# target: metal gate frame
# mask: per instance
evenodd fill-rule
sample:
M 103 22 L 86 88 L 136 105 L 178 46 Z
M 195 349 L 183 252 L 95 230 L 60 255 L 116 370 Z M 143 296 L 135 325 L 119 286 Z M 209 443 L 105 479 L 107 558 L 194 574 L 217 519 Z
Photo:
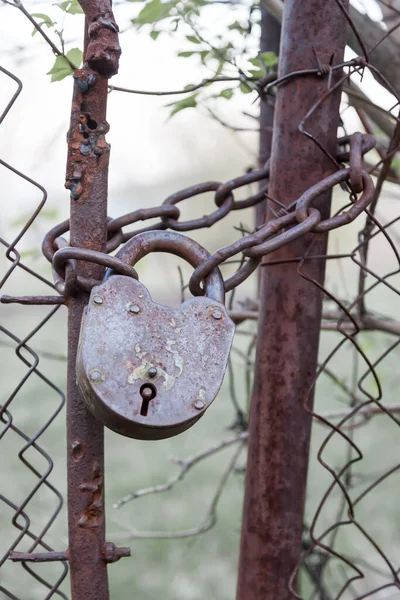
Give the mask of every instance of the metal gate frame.
M 354 135 L 350 142 L 350 184 L 354 196 L 348 219 L 342 215 L 329 219 L 332 187 L 339 183 L 336 141 L 341 87 L 349 75 L 343 76 L 346 21 L 355 26 L 349 18 L 347 1 L 285 0 L 280 49 L 280 62 L 272 141 L 270 133 L 273 111 L 266 101 L 261 109 L 260 169 L 214 188 L 207 184 L 176 194 L 165 206 L 141 212 L 137 220 L 161 216 L 161 230 L 172 224 L 179 230 L 175 205 L 181 200 L 212 188 L 216 193 L 217 210 L 211 215 L 180 226 L 183 231 L 212 225 L 233 208 L 232 190 L 252 182 L 261 182 L 260 192 L 234 207 L 257 206 L 257 224 L 279 236 L 280 243 L 255 257 L 254 249 L 264 243 L 257 233 L 232 245 L 222 259 L 210 257 L 189 283 L 196 294 L 207 270 L 219 265 L 226 257 L 250 247 L 248 263 L 227 283 L 230 290 L 262 262 L 260 285 L 260 316 L 254 388 L 251 406 L 248 463 L 237 598 L 241 600 L 286 600 L 296 595 L 296 578 L 301 555 L 304 503 L 319 336 L 321 322 L 328 229 L 325 223 L 336 219 L 334 227 L 346 224 L 368 204 L 355 196 L 368 188 L 362 174 L 362 156 L 370 147 L 371 136 Z M 72 600 L 108 600 L 107 564 L 130 555 L 130 550 L 106 541 L 104 509 L 104 428 L 89 413 L 76 385 L 76 356 L 82 315 L 93 282 L 101 279 L 105 266 L 115 266 L 118 262 L 104 254 L 126 241 L 120 227 L 135 222 L 130 215 L 117 219 L 110 225 L 107 215 L 107 193 L 109 150 L 105 137 L 108 130 L 106 115 L 109 80 L 118 70 L 119 48 L 118 33 L 110 0 L 80 0 L 85 13 L 85 65 L 75 72 L 69 135 L 66 186 L 71 192 L 70 219 L 46 235 L 42 252 L 54 263 L 57 296 L 14 298 L 3 296 L 1 302 L 56 305 L 50 315 L 62 304 L 68 305 L 68 378 L 67 401 L 68 498 L 69 550 L 36 552 L 37 542 L 30 552 L 10 552 L 10 559 L 24 563 L 54 561 L 70 562 Z M 294 242 L 279 222 L 288 216 L 294 202 L 316 185 L 320 187 L 317 201 L 312 204 L 319 212 L 319 224 L 304 225 L 306 217 L 295 226 L 300 233 Z M 261 50 L 277 50 L 281 30 L 275 18 L 263 11 Z M 373 208 L 398 145 L 400 128 L 398 119 L 373 200 Z M 62 254 L 64 269 L 57 269 L 54 255 L 64 248 L 59 236 L 69 229 L 71 248 Z M 30 226 L 45 201 L 46 190 L 8 165 L 6 166 L 43 191 L 43 201 L 23 232 Z M 18 239 L 7 249 L 7 257 L 16 256 L 12 269 L 21 265 L 15 249 Z M 371 66 L 367 60 L 358 58 L 350 64 L 355 71 Z M 2 68 L 20 86 L 4 113 L 3 120 L 21 90 L 20 81 Z M 269 175 L 268 197 L 274 201 L 267 208 L 265 182 Z M 28 347 L 26 340 L 13 339 L 19 349 Z M 5 429 L 13 426 L 4 416 L 7 407 L 1 409 Z M 282 213 L 273 210 L 273 203 L 279 203 Z M 12 507 L 24 517 L 23 507 Z M 264 161 L 271 155 L 271 164 L 267 168 Z M 369 226 L 375 221 L 371 210 Z

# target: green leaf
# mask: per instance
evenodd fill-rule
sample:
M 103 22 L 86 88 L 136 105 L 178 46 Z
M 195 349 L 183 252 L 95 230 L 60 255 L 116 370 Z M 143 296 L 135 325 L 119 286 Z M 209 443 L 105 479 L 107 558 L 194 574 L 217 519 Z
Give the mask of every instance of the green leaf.
M 253 91 L 249 85 L 245 82 L 241 82 L 239 87 L 242 92 L 246 94 L 250 93 Z
M 278 57 L 276 53 L 274 52 L 264 52 L 260 54 L 262 62 L 265 66 L 270 68 L 276 66 L 278 63 Z
M 44 24 L 48 27 L 50 27 L 55 24 L 54 23 L 50 18 L 49 16 L 43 13 L 32 13 L 31 16 L 35 18 L 41 19 L 43 23 Z
M 196 53 L 193 51 L 185 51 L 177 54 L 178 57 L 189 57 Z
M 57 56 L 54 64 L 51 70 L 47 74 L 51 74 L 51 82 L 60 81 L 69 76 L 73 74 L 74 70 L 69 63 L 68 60 L 77 68 L 79 67 L 82 61 L 83 54 L 81 50 L 77 48 L 73 48 L 64 56 Z
M 51 82 L 60 81 L 72 74 L 73 74 L 73 70 L 68 62 L 64 56 L 57 56 L 55 60 L 54 64 L 51 70 L 47 74 L 51 74 Z
M 39 27 L 41 27 L 45 26 L 49 28 L 53 27 L 56 23 L 52 21 L 52 19 L 47 15 L 43 13 L 33 13 L 30 15 L 36 19 L 41 19 L 41 21 L 37 23 Z M 35 27 L 32 32 L 32 36 L 34 36 L 38 31 Z
M 393 158 L 391 164 L 391 168 L 398 173 L 399 173 L 400 169 L 400 159 L 396 158 Z
M 259 69 L 257 70 L 249 70 L 249 72 L 252 76 L 253 78 L 258 79 L 262 77 L 265 73 L 263 70 Z
M 177 0 L 172 1 L 165 3 L 162 2 L 162 0 L 150 0 L 143 8 L 135 19 L 134 18 L 132 22 L 140 26 L 144 24 L 149 24 L 157 22 L 170 16 L 171 9 L 177 4 Z
M 234 91 L 234 89 L 232 88 L 226 88 L 220 92 L 219 96 L 228 100 L 229 100 L 233 97 Z
M 196 36 L 190 35 L 185 38 L 190 42 L 197 44 L 200 44 L 201 42 Z
M 78 48 L 74 48 L 69 51 L 68 51 L 66 55 L 69 60 L 70 61 L 74 64 L 76 68 L 80 68 L 83 58 L 83 52 Z
M 56 3 L 55 6 L 57 6 L 62 10 L 67 13 L 72 15 L 79 14 L 83 14 L 83 11 L 84 12 L 79 3 L 78 0 L 66 0 L 60 3 Z
M 160 34 L 162 32 L 158 30 L 154 30 L 150 32 L 150 37 L 154 40 L 156 40 Z M 129 0 L 132 1 L 139 1 L 137 0 Z
M 220 75 L 222 72 L 225 66 L 225 61 L 221 59 L 218 64 L 217 71 L 216 69 L 215 76 L 216 76 Z
M 212 55 L 212 51 L 208 50 L 202 50 L 204 51 L 200 51 L 199 53 L 201 60 L 202 64 L 206 65 L 206 58 Z
M 193 108 L 197 106 L 197 98 L 198 94 L 194 94 L 192 95 L 187 97 L 182 100 L 172 103 L 171 103 L 166 106 L 171 106 L 175 107 L 171 110 L 170 114 L 170 117 L 187 108 Z
M 277 55 L 273 52 L 265 52 L 254 58 L 249 59 L 249 61 L 256 69 L 250 71 L 253 77 L 258 78 L 263 77 L 267 71 L 273 67 L 278 63 L 278 59 Z
M 257 57 L 249 59 L 249 62 L 256 67 L 260 68 L 261 64 L 260 57 L 257 56 Z

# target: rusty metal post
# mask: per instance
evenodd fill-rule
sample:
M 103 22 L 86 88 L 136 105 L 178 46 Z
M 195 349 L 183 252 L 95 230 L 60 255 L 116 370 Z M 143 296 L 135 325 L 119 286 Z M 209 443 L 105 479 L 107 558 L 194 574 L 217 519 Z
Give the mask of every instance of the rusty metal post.
M 81 2 L 86 15 L 84 69 L 76 70 L 68 144 L 66 186 L 71 191 L 70 220 L 70 246 L 101 251 L 105 250 L 107 218 L 107 194 L 109 147 L 105 140 L 107 130 L 106 113 L 108 89 L 108 76 L 116 72 L 118 65 L 119 50 L 116 27 L 109 2 L 94 2 L 86 0 Z M 88 293 L 79 290 L 69 300 L 67 433 L 69 558 L 70 564 L 72 600 L 109 600 L 107 570 L 107 547 L 105 541 L 104 486 L 104 439 L 103 428 L 87 410 L 76 385 L 76 357 L 82 314 L 88 299 Z M 101 279 L 104 267 L 91 263 L 77 262 L 77 275 L 89 278 Z M 97 71 L 90 70 L 88 63 Z M 103 15 L 103 21 L 96 20 Z
M 271 97 L 262 96 L 260 106 L 260 126 L 259 149 L 259 167 L 261 168 L 266 162 L 270 156 L 271 152 L 273 123 L 274 115 L 274 107 Z M 265 6 L 261 5 L 261 29 L 260 52 L 273 52 L 278 54 L 279 50 L 281 26 L 274 16 L 267 10 Z M 266 217 L 266 210 L 267 202 L 263 201 L 256 205 L 256 226 L 262 225 L 265 221 Z M 265 183 L 260 182 L 260 188 Z
M 69 546 L 72 599 L 105 600 L 109 598 L 108 592 L 107 569 L 103 554 L 105 539 L 104 495 L 104 443 L 103 428 L 87 410 L 76 385 L 76 355 L 82 314 L 88 299 L 87 293 L 80 292 L 69 301 L 68 338 L 67 440 L 68 480 L 68 512 Z M 89 164 L 97 159 L 85 160 L 85 172 L 75 171 L 76 176 L 81 173 L 79 184 L 83 191 L 77 200 L 71 200 L 70 236 L 72 246 L 103 250 L 106 234 L 107 212 L 107 171 L 108 151 L 100 159 L 98 165 Z M 74 99 L 75 109 L 72 114 L 70 136 L 71 149 L 71 133 L 76 125 L 77 117 L 82 109 L 99 123 L 104 123 L 107 92 L 107 80 L 98 79 L 84 103 L 75 102 L 82 97 L 77 82 L 74 87 Z M 81 263 L 78 267 L 78 274 L 100 279 L 103 269 L 95 264 Z M 69 165 L 74 169 L 82 169 L 83 165 L 73 161 L 73 151 L 69 151 Z
M 251 404 L 248 459 L 237 593 L 237 600 L 287 600 L 293 597 L 289 589 L 289 580 L 300 558 L 301 542 L 311 423 L 311 417 L 304 407 L 306 401 L 311 408 L 313 394 L 308 394 L 316 371 L 322 302 L 322 295 L 318 288 L 297 273 L 298 263 L 292 262 L 275 266 L 263 266 L 260 293 L 260 314 L 253 395 Z M 312 140 L 299 132 L 299 124 L 309 110 L 327 91 L 327 79 L 308 76 L 294 79 L 278 90 L 275 111 L 269 195 L 287 205 L 300 196 L 303 191 L 334 170 L 333 165 Z M 335 65 L 342 60 L 345 45 L 346 21 L 337 4 L 323 0 L 285 0 L 284 7 L 279 73 L 283 75 L 297 70 L 317 67 L 315 52 L 322 64 L 328 64 L 333 53 Z M 323 102 L 306 124 L 306 128 L 334 155 L 340 96 L 339 88 Z M 313 239 L 312 254 L 325 254 L 327 244 L 326 235 L 309 235 L 277 251 L 264 262 L 274 259 L 285 260 L 304 255 Z M 324 261 L 307 261 L 305 268 L 311 277 L 322 283 L 325 269 Z M 330 209 L 329 193 L 317 205 L 325 219 Z M 332 77 L 332 86 L 337 80 L 339 75 Z

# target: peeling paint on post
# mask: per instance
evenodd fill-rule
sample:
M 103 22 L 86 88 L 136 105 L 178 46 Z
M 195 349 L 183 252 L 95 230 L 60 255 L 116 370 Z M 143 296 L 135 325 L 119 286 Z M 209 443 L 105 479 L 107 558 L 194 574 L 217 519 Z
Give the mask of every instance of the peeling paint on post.
M 297 273 L 298 264 L 293 262 L 262 268 L 260 291 L 260 315 L 254 386 L 250 416 L 249 448 L 237 594 L 237 600 L 288 600 L 294 597 L 289 589 L 289 580 L 300 558 L 304 503 L 310 438 L 311 418 L 304 407 L 304 402 L 312 403 L 312 394 L 307 395 L 316 372 L 322 301 L 322 295 L 318 288 Z M 276 99 L 269 195 L 286 205 L 300 196 L 307 188 L 336 169 L 315 143 L 297 130 L 300 122 L 314 104 L 327 90 L 327 78 L 318 79 L 314 76 L 297 78 L 279 88 Z M 325 66 L 334 52 L 334 64 L 341 62 L 345 45 L 346 21 L 337 4 L 323 0 L 285 0 L 280 56 L 280 75 L 301 69 L 318 67 L 314 51 Z M 307 128 L 331 153 L 335 153 L 336 134 L 339 118 L 340 94 L 338 89 L 321 104 L 307 124 Z M 303 255 L 314 240 L 311 254 L 322 255 L 326 252 L 327 235 L 309 235 L 280 249 L 267 258 L 283 260 Z M 304 268 L 311 277 L 323 283 L 325 267 L 324 261 L 308 261 Z M 330 210 L 329 195 L 324 201 L 315 203 L 325 219 Z M 338 72 L 332 79 L 333 85 L 340 76 Z

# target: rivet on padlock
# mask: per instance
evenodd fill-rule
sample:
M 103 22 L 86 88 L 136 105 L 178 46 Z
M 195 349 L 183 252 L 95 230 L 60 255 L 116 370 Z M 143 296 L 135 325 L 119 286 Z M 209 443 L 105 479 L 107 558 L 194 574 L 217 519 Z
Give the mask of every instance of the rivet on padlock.
M 204 282 L 205 296 L 191 298 L 175 309 L 154 303 L 147 289 L 138 281 L 128 276 L 107 272 L 102 284 L 93 288 L 82 324 L 77 363 L 78 384 L 87 405 L 95 417 L 106 426 L 120 434 L 139 439 L 162 439 L 176 435 L 192 426 L 204 413 L 216 396 L 223 380 L 234 333 L 234 325 L 224 306 L 224 285 L 219 269 L 214 269 Z M 151 231 L 136 235 L 118 252 L 117 257 L 133 266 L 143 257 L 152 252 L 167 252 L 180 256 L 196 267 L 209 256 L 208 252 L 193 240 L 175 232 Z

